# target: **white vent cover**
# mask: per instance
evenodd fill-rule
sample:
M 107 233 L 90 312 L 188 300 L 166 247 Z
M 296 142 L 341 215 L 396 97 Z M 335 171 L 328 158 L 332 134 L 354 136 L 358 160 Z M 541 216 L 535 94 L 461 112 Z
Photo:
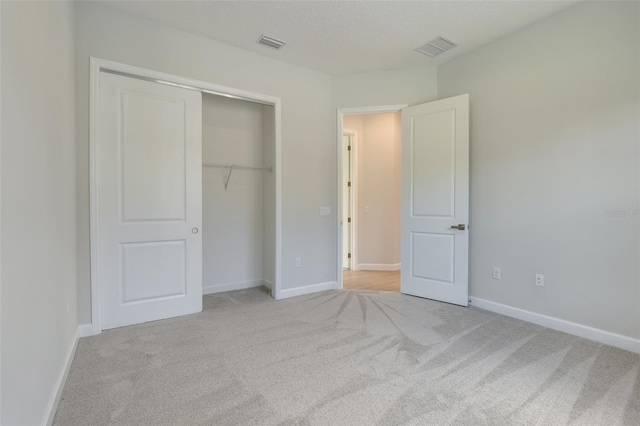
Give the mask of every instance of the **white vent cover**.
M 431 57 L 434 57 L 453 48 L 457 46 L 456 43 L 441 36 L 439 36 L 431 40 L 424 45 L 415 50 L 419 52 Z
M 277 49 L 281 49 L 285 44 L 286 46 L 286 42 L 262 34 L 257 41 L 258 44 L 260 44 L 273 48 Z

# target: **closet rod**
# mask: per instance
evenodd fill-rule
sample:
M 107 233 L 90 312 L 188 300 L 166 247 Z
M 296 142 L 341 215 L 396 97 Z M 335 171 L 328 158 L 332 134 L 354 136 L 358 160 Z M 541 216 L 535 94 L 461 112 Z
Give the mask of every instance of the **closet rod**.
M 241 166 L 234 164 L 219 164 L 203 163 L 203 167 L 224 168 L 239 170 L 249 170 L 266 172 L 273 173 L 273 167 L 264 167 L 263 168 L 247 166 Z
M 222 168 L 228 168 L 229 172 L 224 186 L 225 191 L 227 191 L 231 175 L 234 169 L 244 170 L 248 170 L 266 172 L 272 173 L 274 168 L 270 167 L 261 168 L 248 166 L 239 166 L 234 164 L 230 165 L 219 164 L 203 163 L 203 167 Z

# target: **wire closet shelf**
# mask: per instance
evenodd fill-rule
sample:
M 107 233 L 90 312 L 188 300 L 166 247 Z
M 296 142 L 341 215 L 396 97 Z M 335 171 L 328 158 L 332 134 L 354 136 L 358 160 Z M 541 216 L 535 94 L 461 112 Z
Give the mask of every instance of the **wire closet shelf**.
M 207 163 L 203 163 L 203 167 L 212 168 L 216 168 L 229 169 L 229 170 L 224 187 L 226 192 L 228 187 L 228 186 L 231 175 L 234 170 L 243 170 L 263 172 L 273 173 L 273 167 L 261 167 L 243 166 L 235 164 L 221 164 Z

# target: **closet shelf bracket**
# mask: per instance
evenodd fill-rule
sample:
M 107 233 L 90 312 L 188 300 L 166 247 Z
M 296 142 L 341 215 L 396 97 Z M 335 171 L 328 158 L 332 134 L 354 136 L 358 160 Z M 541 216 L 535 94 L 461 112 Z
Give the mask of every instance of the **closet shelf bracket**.
M 227 191 L 228 186 L 230 179 L 232 173 L 234 168 L 234 165 L 231 165 L 229 168 L 229 170 L 225 184 L 224 189 L 225 187 L 225 191 Z

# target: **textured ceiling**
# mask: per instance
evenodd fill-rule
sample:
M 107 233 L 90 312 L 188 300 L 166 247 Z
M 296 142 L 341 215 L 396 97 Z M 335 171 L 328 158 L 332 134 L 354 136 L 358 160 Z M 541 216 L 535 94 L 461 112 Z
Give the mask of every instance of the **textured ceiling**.
M 125 1 L 107 1 L 103 4 L 134 15 L 270 57 L 333 74 L 341 74 L 364 71 L 428 66 L 445 62 L 457 56 L 510 33 L 572 5 L 578 1 L 475 1 Z M 459 43 L 458 47 L 435 58 L 430 58 L 413 50 L 439 34 Z M 261 32 L 289 43 L 279 51 L 256 44 Z

